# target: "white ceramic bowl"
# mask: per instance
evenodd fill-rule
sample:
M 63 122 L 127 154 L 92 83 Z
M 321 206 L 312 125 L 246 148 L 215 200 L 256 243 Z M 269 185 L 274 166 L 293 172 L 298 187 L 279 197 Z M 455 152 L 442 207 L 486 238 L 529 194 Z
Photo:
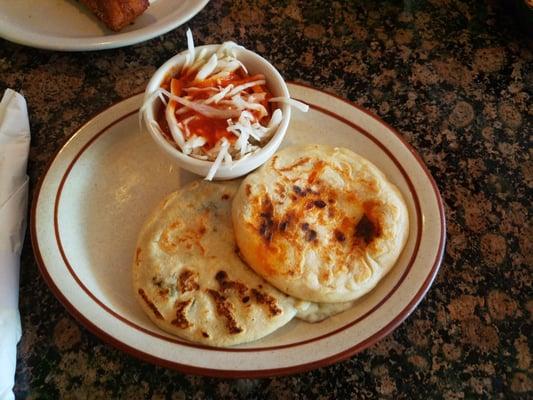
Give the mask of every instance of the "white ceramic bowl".
M 285 135 L 291 115 L 290 106 L 284 103 L 278 103 L 283 113 L 283 117 L 276 132 L 272 136 L 270 140 L 259 150 L 245 159 L 231 165 L 221 165 L 215 174 L 214 179 L 233 179 L 244 175 L 260 166 L 272 156 L 280 145 Z M 162 102 L 157 98 L 145 110 L 144 120 L 146 128 L 157 144 L 174 158 L 179 166 L 191 172 L 205 177 L 214 162 L 199 160 L 184 154 L 170 143 L 147 121 L 155 120 L 155 114 Z M 266 60 L 257 54 L 240 46 L 235 48 L 236 57 L 243 63 L 251 75 L 260 73 L 264 75 L 269 89 L 274 97 L 290 97 L 286 83 L 276 69 Z M 188 51 L 184 51 L 171 58 L 160 67 L 151 78 L 145 90 L 145 101 L 159 88 L 166 77 L 185 62 Z M 218 49 L 219 45 L 196 46 L 197 53 L 205 48 L 208 57 Z

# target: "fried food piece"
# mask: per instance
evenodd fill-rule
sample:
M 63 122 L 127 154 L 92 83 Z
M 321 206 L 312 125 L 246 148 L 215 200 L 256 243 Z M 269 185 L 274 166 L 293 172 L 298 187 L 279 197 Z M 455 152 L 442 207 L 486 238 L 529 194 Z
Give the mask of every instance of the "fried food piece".
M 81 2 L 91 9 L 91 11 L 111 29 L 115 31 L 119 31 L 126 26 L 131 23 L 149 7 L 149 0 L 81 0 Z

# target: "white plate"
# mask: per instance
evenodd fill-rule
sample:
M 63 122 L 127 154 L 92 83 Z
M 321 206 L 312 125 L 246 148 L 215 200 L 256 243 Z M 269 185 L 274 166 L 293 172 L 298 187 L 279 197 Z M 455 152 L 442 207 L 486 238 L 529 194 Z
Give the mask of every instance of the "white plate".
M 130 25 L 119 32 L 114 32 L 108 29 L 85 7 L 78 0 L 0 0 L 0 36 L 8 40 L 21 44 L 39 48 L 64 51 L 98 50 L 121 47 L 141 42 L 163 34 L 181 25 L 193 17 L 207 4 L 209 0 L 151 0 L 149 8 Z
M 289 88 L 293 97 L 307 102 L 312 107 L 308 114 L 294 112 L 283 146 L 296 143 L 326 143 L 350 148 L 371 160 L 400 188 L 408 204 L 411 230 L 407 244 L 397 264 L 376 289 L 359 301 L 355 307 L 320 323 L 310 324 L 297 320 L 259 341 L 230 349 L 218 349 L 192 344 L 171 336 L 154 326 L 138 306 L 132 294 L 130 272 L 137 234 L 146 216 L 162 197 L 197 177 L 177 168 L 153 142 L 149 135 L 139 133 L 136 116 L 143 95 L 136 95 L 113 106 L 92 119 L 74 134 L 52 161 L 34 197 L 31 224 L 33 247 L 42 273 L 53 292 L 82 324 L 111 344 L 145 360 L 191 373 L 219 376 L 244 377 L 269 376 L 297 372 L 325 365 L 353 355 L 388 334 L 410 314 L 428 290 L 439 268 L 445 243 L 445 222 L 441 199 L 436 185 L 420 159 L 395 131 L 373 116 L 348 102 L 312 88 L 290 83 Z

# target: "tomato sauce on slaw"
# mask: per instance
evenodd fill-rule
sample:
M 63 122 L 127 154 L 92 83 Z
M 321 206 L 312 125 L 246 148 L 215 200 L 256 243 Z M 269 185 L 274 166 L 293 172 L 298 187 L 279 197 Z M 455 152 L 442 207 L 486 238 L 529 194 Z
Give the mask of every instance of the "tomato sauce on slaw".
M 196 102 L 207 100 L 218 89 L 224 89 L 233 84 L 233 88 L 247 83 L 265 79 L 261 74 L 250 75 L 241 68 L 236 71 L 230 73 L 226 76 L 215 79 L 208 79 L 198 82 L 194 81 L 196 71 L 186 71 L 167 77 L 161 85 L 162 88 L 177 96 L 187 95 L 190 100 Z M 208 117 L 190 109 L 180 113 L 178 112 L 187 106 L 178 105 L 176 109 L 176 119 L 179 124 L 193 117 L 188 124 L 189 132 L 207 140 L 203 146 L 207 150 L 212 149 L 222 138 L 226 138 L 231 144 L 238 138 L 235 134 L 227 130 L 228 124 L 227 119 Z M 256 110 L 249 110 L 255 119 L 262 125 L 266 126 L 272 117 L 273 105 L 267 101 L 273 97 L 266 85 L 255 85 L 242 91 L 247 94 L 264 94 L 263 98 L 257 102 L 267 110 L 267 115 L 263 116 Z M 165 114 L 165 108 L 159 108 L 156 120 L 168 140 L 173 141 Z M 206 90 L 211 88 L 215 90 Z

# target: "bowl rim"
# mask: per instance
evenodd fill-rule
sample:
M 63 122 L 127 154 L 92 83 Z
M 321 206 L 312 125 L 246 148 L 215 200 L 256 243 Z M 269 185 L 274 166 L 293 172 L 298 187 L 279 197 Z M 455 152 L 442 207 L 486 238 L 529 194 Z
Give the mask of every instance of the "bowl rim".
M 266 144 L 254 153 L 243 159 L 236 160 L 229 165 L 222 163 L 219 167 L 214 178 L 221 174 L 229 174 L 238 164 L 239 168 L 247 170 L 245 173 L 259 165 L 254 165 L 254 161 L 263 157 L 267 158 L 273 154 L 279 146 L 286 133 L 291 116 L 291 108 L 289 104 L 283 103 L 279 103 L 283 114 L 282 119 L 276 131 L 271 137 Z M 153 99 L 151 104 L 145 108 L 142 112 L 143 125 L 148 131 L 157 144 L 161 147 L 169 154 L 181 162 L 197 169 L 209 169 L 215 161 L 200 160 L 185 154 L 181 150 L 174 146 L 158 132 L 154 128 L 148 121 L 153 119 L 153 105 L 157 99 Z M 160 66 L 153 74 L 146 87 L 144 94 L 144 102 L 160 87 L 161 83 L 170 71 L 175 68 L 184 63 L 189 50 L 187 49 L 173 56 Z M 255 59 L 273 74 L 281 90 L 281 97 L 291 98 L 286 82 L 276 68 L 267 60 L 259 54 L 240 45 L 235 45 L 236 49 Z M 223 44 L 211 44 L 207 45 L 195 46 L 195 51 L 200 51 L 206 48 L 208 56 L 217 50 Z

